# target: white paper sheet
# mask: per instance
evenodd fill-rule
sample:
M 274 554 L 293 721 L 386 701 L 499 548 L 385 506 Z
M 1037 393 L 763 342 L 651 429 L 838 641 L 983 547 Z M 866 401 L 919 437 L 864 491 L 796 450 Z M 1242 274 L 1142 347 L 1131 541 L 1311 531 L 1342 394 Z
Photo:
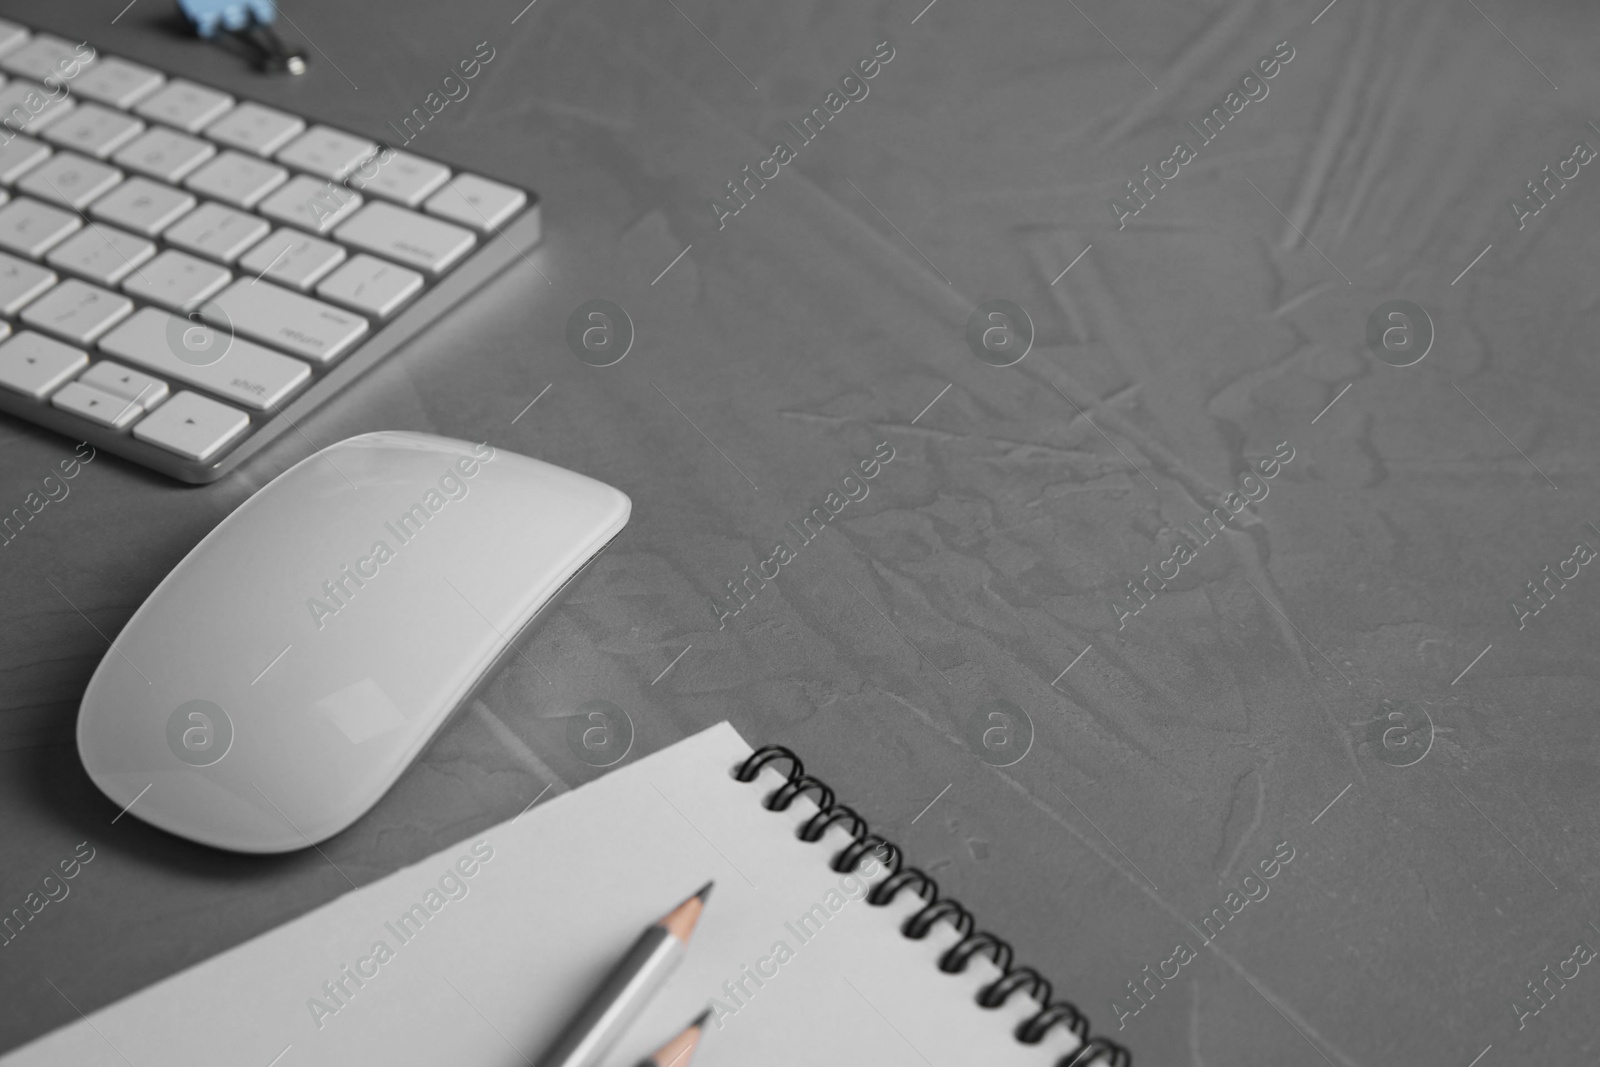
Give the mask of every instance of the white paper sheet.
M 694 1057 L 694 1067 L 803 1067 L 847 1063 L 951 1067 L 1047 1067 L 1076 1045 L 1059 1027 L 1041 1046 L 1022 1046 L 1010 1034 L 1038 1005 L 1018 994 L 999 1010 L 982 1010 L 972 998 L 999 973 L 980 956 L 961 976 L 940 972 L 935 960 L 956 934 L 942 923 L 923 942 L 904 938 L 898 927 L 919 905 L 909 891 L 886 908 L 866 904 L 863 883 L 830 870 L 828 860 L 849 839 L 839 830 L 815 845 L 799 841 L 793 831 L 817 809 L 806 797 L 781 814 L 759 803 L 783 779 L 770 769 L 752 784 L 737 783 L 730 772 L 751 750 L 725 722 L 342 898 L 11 1053 L 0 1064 L 163 1067 L 228 1063 L 300 1067 L 307 1064 L 530 1065 L 641 930 L 712 877 L 716 884 L 683 966 L 607 1061 L 629 1067 L 673 1035 L 714 998 L 722 1005 Z

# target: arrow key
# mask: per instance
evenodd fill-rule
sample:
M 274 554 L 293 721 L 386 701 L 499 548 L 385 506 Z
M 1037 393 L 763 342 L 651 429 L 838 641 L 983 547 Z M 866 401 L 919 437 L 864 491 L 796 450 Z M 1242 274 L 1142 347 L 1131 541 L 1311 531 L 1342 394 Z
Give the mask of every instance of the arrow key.
M 145 413 L 140 403 L 113 395 L 77 381 L 67 384 L 52 396 L 51 402 L 53 406 L 76 414 L 100 425 L 115 429 L 120 429 L 130 424 Z
M 204 461 L 218 453 L 247 429 L 250 419 L 244 412 L 190 391 L 179 392 L 154 412 L 134 426 L 133 436 L 194 461 Z
M 42 400 L 54 389 L 74 376 L 88 364 L 88 356 L 83 350 L 52 340 L 32 331 L 23 330 L 0 346 L 0 385 L 37 400 Z

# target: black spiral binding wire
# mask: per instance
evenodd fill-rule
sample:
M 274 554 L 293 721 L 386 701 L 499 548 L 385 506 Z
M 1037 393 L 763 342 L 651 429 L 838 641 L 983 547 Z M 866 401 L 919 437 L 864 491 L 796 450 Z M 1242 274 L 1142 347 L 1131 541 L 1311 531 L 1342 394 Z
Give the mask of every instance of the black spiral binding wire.
M 767 745 L 755 751 L 734 771 L 737 781 L 750 783 L 768 763 L 781 759 L 790 762 L 786 782 L 762 802 L 769 810 L 784 811 L 802 794 L 812 793 L 819 810 L 797 833 L 803 841 L 818 842 L 829 827 L 841 823 L 854 840 L 830 860 L 831 870 L 850 873 L 868 853 L 874 853 L 890 872 L 866 897 L 869 904 L 880 907 L 889 904 L 902 889 L 911 888 L 925 904 L 900 927 L 905 937 L 923 939 L 941 918 L 957 929 L 962 939 L 941 955 L 938 966 L 946 973 L 961 973 L 974 955 L 985 954 L 1002 972 L 1002 976 L 978 991 L 977 1003 L 986 1010 L 1001 1007 L 1013 993 L 1023 989 L 1044 1006 L 1018 1026 L 1013 1035 L 1024 1044 L 1038 1044 L 1053 1026 L 1064 1025 L 1082 1042 L 1078 1050 L 1057 1062 L 1056 1067 L 1088 1067 L 1100 1060 L 1112 1067 L 1132 1067 L 1129 1050 L 1105 1038 L 1088 1036 L 1089 1021 L 1072 1003 L 1052 999 L 1052 984 L 1031 967 L 1013 965 L 1013 949 L 1006 941 L 987 931 L 975 931 L 974 916 L 955 900 L 939 897 L 937 883 L 921 869 L 902 867 L 902 853 L 896 845 L 871 831 L 865 820 L 852 808 L 837 802 L 830 786 L 805 772 L 803 763 L 795 752 L 781 745 Z

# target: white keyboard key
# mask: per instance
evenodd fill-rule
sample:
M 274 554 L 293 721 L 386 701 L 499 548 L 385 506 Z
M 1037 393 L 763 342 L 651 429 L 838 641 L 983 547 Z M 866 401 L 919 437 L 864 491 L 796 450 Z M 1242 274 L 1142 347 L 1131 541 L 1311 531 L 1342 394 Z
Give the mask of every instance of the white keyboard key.
M 204 141 L 161 127 L 156 127 L 148 130 L 114 155 L 113 162 L 128 169 L 165 182 L 174 183 L 216 153 L 215 147 Z
M 152 308 L 144 308 L 103 338 L 99 346 L 102 351 L 128 361 L 164 377 L 177 380 L 208 391 L 253 410 L 262 411 L 277 405 L 310 379 L 310 365 L 236 336 L 230 338 L 220 331 L 208 330 L 211 343 L 221 346 L 221 355 L 202 365 L 199 356 L 187 351 L 182 359 L 175 350 L 184 347 L 184 335 L 196 329 L 195 322 Z M 165 411 L 182 398 L 181 394 L 161 407 Z
M 27 171 L 50 157 L 51 149 L 37 141 L 25 136 L 15 136 L 0 146 L 0 182 L 9 185 L 13 184 Z
M 375 142 L 318 124 L 302 134 L 278 152 L 276 157 L 279 162 L 322 178 L 338 181 L 350 174 L 364 160 L 378 152 L 378 146 Z
M 122 399 L 134 401 L 147 411 L 156 408 L 166 399 L 169 391 L 168 384 L 164 381 L 139 371 L 133 370 L 113 361 L 103 359 L 97 361 L 76 380 Z
M 77 107 L 59 121 L 46 128 L 42 135 L 44 139 L 61 147 L 74 150 L 96 159 L 106 159 L 110 154 L 130 141 L 144 129 L 144 123 L 123 113 L 94 104 L 85 104 Z
M 38 400 L 43 398 L 52 390 L 77 374 L 89 362 L 85 351 L 58 342 L 31 331 L 23 330 L 0 345 L 0 385 Z
M 205 136 L 222 144 L 259 156 L 270 156 L 305 128 L 305 122 L 298 117 L 252 102 L 244 102 L 204 129 Z
M 22 312 L 21 321 L 27 325 L 78 345 L 87 346 L 107 330 L 134 311 L 133 303 L 125 297 L 75 279 L 69 279 L 29 304 Z
M 368 322 L 362 317 L 268 283 L 240 278 L 226 290 L 200 309 L 201 314 L 219 326 L 231 323 L 236 333 L 319 364 L 330 363 L 368 332 Z
M 354 213 L 364 201 L 360 194 L 328 181 L 302 175 L 296 177 L 262 202 L 258 208 L 261 213 L 275 220 L 318 234 L 327 232 Z
M 104 287 L 115 287 L 121 280 L 155 255 L 157 250 L 154 243 L 111 226 L 97 225 L 86 227 L 50 251 L 45 260 L 52 266 Z
M 161 122 L 188 133 L 195 133 L 219 118 L 233 106 L 233 98 L 227 94 L 181 79 L 173 79 L 135 106 L 136 113 L 148 119 Z
M 270 192 L 288 179 L 290 173 L 284 168 L 229 149 L 194 172 L 184 181 L 185 186 L 193 191 L 238 207 L 250 208 Z
M 147 237 L 154 237 L 196 207 L 196 198 L 182 190 L 141 177 L 135 177 L 128 180 L 95 202 L 90 209 L 91 215 L 126 228 Z
M 121 182 L 123 175 L 117 168 L 70 152 L 59 152 L 47 161 L 28 172 L 17 184 L 19 191 L 30 193 L 42 200 L 64 204 L 79 210 Z
M 35 259 L 82 227 L 82 221 L 76 214 L 26 198 L 17 198 L 0 209 L 0 248 Z
M 53 271 L 4 253 L 0 253 L 0 314 L 13 317 L 30 301 L 54 285 L 58 279 Z
M 87 99 L 125 110 L 156 89 L 164 82 L 164 76 L 155 70 L 117 57 L 102 57 L 70 83 L 71 90 Z
M 122 290 L 133 297 L 176 311 L 186 311 L 196 306 L 223 288 L 232 277 L 227 270 L 180 251 L 166 250 L 122 281 Z
M 6 132 L 22 132 L 34 135 L 68 113 L 76 104 L 68 94 L 59 89 L 52 90 L 28 81 L 13 80 L 0 87 L 0 120 L 4 123 Z
M 382 156 L 360 168 L 350 179 L 350 186 L 368 195 L 395 202 L 407 207 L 416 207 L 431 193 L 443 186 L 452 172 L 445 166 L 402 151 L 392 151 L 385 162 Z
M 70 82 L 86 70 L 96 59 L 95 50 L 86 43 L 74 43 L 54 35 L 39 33 L 21 47 L 0 54 L 0 68 L 11 74 L 56 86 L 65 81 Z
M 244 412 L 189 391 L 183 391 L 134 427 L 132 436 L 195 461 L 204 461 L 240 435 L 249 426 L 249 418 Z
M 269 232 L 271 227 L 264 219 L 220 204 L 207 202 L 163 233 L 163 239 L 169 244 L 223 263 L 231 263 Z
M 30 38 L 30 33 L 25 27 L 5 19 L 0 19 L 0 54 L 9 52 L 23 45 Z
M 80 416 L 100 425 L 115 429 L 121 429 L 138 419 L 144 412 L 142 406 L 135 401 L 113 395 L 78 381 L 71 381 L 64 386 L 51 397 L 51 405 Z
M 471 231 L 388 203 L 373 202 L 363 208 L 337 229 L 334 236 L 342 242 L 435 276 L 443 272 L 471 250 L 477 239 Z
M 457 175 L 427 201 L 425 209 L 428 213 L 465 225 L 481 233 L 490 232 L 520 211 L 527 202 L 527 195 L 523 190 L 466 173 Z
M 287 228 L 280 228 L 249 250 L 238 262 L 239 272 L 265 278 L 302 291 L 309 291 L 313 285 L 346 258 L 347 252 L 339 245 Z
M 386 318 L 422 289 L 425 279 L 420 273 L 360 253 L 317 286 L 318 295 L 376 318 Z

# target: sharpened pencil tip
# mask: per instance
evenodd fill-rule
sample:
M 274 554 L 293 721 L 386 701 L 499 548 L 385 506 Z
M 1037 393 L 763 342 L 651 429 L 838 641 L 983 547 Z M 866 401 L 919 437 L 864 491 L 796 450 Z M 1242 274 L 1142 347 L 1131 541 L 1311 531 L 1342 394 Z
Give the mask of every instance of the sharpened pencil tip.
M 714 1013 L 709 1006 L 677 1035 L 653 1054 L 639 1067 L 688 1067 L 689 1060 L 699 1043 L 706 1020 Z
M 681 941 L 687 942 L 706 906 L 705 902 L 714 883 L 708 881 L 703 887 L 685 899 L 675 909 L 661 920 L 661 924 Z

